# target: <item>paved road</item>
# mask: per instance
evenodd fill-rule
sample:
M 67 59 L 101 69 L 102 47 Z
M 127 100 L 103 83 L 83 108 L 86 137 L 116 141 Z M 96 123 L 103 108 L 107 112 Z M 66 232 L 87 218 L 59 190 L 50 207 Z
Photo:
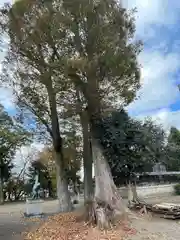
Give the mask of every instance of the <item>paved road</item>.
M 5 240 L 17 240 L 21 239 L 21 233 L 25 231 L 29 228 L 33 226 L 34 224 L 35 223 L 23 221 L 22 220 L 20 216 L 21 215 L 17 215 L 13 214 L 14 215 L 2 214 L 0 212 L 0 239 Z
M 21 239 L 20 234 L 21 236 L 21 233 L 34 226 L 36 226 L 37 222 L 36 223 L 28 220 L 29 221 L 26 220 L 22 217 L 26 207 L 24 203 L 19 203 L 15 204 L 6 204 L 2 206 L 0 206 L 0 240 L 19 240 Z M 43 203 L 43 209 L 45 213 L 49 214 L 54 213 L 58 211 L 58 202 L 59 201 L 56 200 L 52 201 L 47 201 Z

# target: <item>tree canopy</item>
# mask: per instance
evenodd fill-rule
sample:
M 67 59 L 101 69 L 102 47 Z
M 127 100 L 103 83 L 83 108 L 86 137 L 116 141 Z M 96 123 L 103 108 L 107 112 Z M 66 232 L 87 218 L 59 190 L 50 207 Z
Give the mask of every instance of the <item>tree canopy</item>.
M 167 168 L 167 170 L 174 171 L 180 171 L 180 132 L 177 128 L 173 127 L 171 127 L 170 132 L 168 136 L 166 148 L 166 156 L 165 161 Z
M 116 183 L 126 180 L 127 181 L 133 178 L 135 173 L 141 173 L 145 172 L 152 171 L 152 166 L 157 162 L 161 162 L 164 160 L 165 154 L 164 150 L 165 146 L 165 133 L 161 126 L 157 124 L 150 119 L 146 119 L 144 122 L 132 119 L 128 115 L 123 109 L 119 111 L 114 111 L 109 117 L 105 117 L 101 125 L 99 125 L 99 130 L 101 133 L 102 138 L 100 139 L 101 143 L 104 147 L 105 151 L 114 179 Z
M 6 182 L 10 179 L 11 175 L 13 166 L 14 168 L 13 159 L 16 153 L 16 150 L 29 141 L 31 141 L 31 136 L 27 130 L 23 128 L 21 124 L 20 124 L 7 113 L 2 105 L 0 105 L 0 193 L 1 196 L 4 182 Z M 1 197 L 1 202 L 2 200 L 2 195 Z
M 4 181 L 9 179 L 8 178 L 10 177 L 10 173 L 13 166 L 12 160 L 16 153 L 16 150 L 24 144 L 25 144 L 29 141 L 31 141 L 31 136 L 28 132 L 27 130 L 26 130 L 11 117 L 8 114 L 4 109 L 2 105 L 0 105 L 0 151 L 1 171 L 1 177 Z

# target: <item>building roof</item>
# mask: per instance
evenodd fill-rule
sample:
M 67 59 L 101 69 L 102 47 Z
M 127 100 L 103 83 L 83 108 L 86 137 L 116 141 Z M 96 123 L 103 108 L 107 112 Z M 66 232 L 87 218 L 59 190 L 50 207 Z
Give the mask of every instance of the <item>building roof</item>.
M 147 172 L 140 174 L 142 176 L 143 175 L 156 176 L 161 175 L 159 176 L 166 175 L 180 175 L 180 171 L 156 171 L 158 172 L 154 171 L 152 172 Z

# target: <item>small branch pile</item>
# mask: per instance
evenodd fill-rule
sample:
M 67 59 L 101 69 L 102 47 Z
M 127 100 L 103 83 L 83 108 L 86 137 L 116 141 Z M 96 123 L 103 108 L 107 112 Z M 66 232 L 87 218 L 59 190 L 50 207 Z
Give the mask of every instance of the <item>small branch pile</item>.
M 156 204 L 152 206 L 152 211 L 159 214 L 163 214 L 163 217 L 169 219 L 180 219 L 180 204 L 166 203 L 162 203 L 160 204 Z
M 155 204 L 155 205 L 144 203 L 146 202 L 138 202 L 131 205 L 130 209 L 139 209 L 145 213 L 148 211 L 152 212 L 153 213 L 163 215 L 163 218 L 170 219 L 180 219 L 180 204 L 166 203 Z

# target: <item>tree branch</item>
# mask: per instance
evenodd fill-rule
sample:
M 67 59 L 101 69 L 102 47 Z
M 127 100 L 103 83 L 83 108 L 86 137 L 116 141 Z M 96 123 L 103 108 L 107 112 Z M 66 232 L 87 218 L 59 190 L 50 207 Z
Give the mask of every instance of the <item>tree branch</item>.
M 32 113 L 37 117 L 46 128 L 52 138 L 53 138 L 53 134 L 51 129 L 48 124 L 46 120 L 41 117 L 29 104 L 24 101 L 18 96 L 17 91 L 16 93 L 16 97 L 19 99 L 17 100 L 23 104 L 21 105 L 23 105 Z

